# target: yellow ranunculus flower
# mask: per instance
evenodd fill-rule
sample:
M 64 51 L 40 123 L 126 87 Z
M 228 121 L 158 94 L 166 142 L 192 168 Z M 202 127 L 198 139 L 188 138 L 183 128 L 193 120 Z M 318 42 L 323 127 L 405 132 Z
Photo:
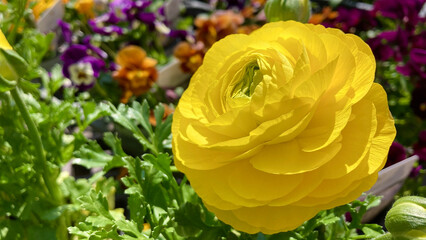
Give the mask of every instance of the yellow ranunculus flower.
M 370 49 L 359 37 L 334 29 L 290 21 L 270 23 L 248 35 L 231 35 L 218 42 L 207 52 L 203 64 L 194 75 L 175 112 L 172 126 L 174 155 L 177 168 L 184 172 L 208 209 L 216 214 L 219 219 L 239 230 L 250 233 L 262 232 L 268 234 L 294 229 L 323 210 L 345 204 L 357 198 L 375 183 L 379 171 L 384 165 L 388 150 L 396 134 L 393 120 L 388 108 L 386 94 L 381 86 L 373 82 L 375 69 L 375 59 Z
M 12 49 L 11 45 L 10 45 L 2 31 L 0 29 L 0 48 L 6 50 L 10 50 Z

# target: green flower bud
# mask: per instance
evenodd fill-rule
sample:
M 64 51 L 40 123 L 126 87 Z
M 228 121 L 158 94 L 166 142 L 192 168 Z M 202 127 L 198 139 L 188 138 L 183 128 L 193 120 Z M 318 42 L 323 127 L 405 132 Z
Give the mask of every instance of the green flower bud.
M 266 17 L 269 22 L 291 20 L 293 20 L 305 23 L 308 21 L 311 15 L 311 5 L 309 0 L 268 0 L 265 5 L 264 9 Z
M 394 239 L 419 239 L 426 238 L 426 198 L 414 196 L 407 196 L 397 200 L 387 214 L 385 220 L 385 225 L 388 230 L 392 235 Z
M 13 50 L 0 48 L 0 92 L 7 91 L 11 89 L 16 85 L 16 81 L 27 72 L 27 64 L 25 60 L 18 54 Z

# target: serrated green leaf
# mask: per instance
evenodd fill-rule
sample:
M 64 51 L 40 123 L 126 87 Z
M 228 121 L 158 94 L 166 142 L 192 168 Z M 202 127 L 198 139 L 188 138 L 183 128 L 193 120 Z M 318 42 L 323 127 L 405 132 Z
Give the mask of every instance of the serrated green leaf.
M 141 232 L 138 228 L 137 224 L 133 221 L 123 220 L 119 220 L 115 222 L 115 223 L 119 230 L 123 231 L 125 233 L 133 235 L 135 238 L 136 239 L 149 239 L 148 237 L 141 233 Z
M 89 194 L 79 197 L 78 200 L 81 204 L 81 207 L 87 210 L 97 214 L 98 216 L 102 216 L 108 219 L 113 220 L 113 218 L 109 211 L 108 201 L 107 200 L 105 196 L 100 192 L 98 194 L 92 189 Z
M 361 230 L 370 238 L 381 236 L 384 232 L 381 226 L 376 224 L 366 224 Z
M 144 160 L 149 162 L 157 169 L 163 173 L 167 180 L 174 180 L 171 169 L 170 168 L 171 159 L 168 155 L 168 154 L 161 153 L 156 157 L 151 154 L 144 154 L 142 157 Z
M 121 167 L 125 165 L 125 162 L 123 161 L 123 157 L 118 156 L 114 156 L 111 161 L 108 162 L 104 167 L 103 172 L 105 173 L 109 171 L 114 168 Z
M 132 108 L 129 109 L 129 113 L 131 113 L 134 117 L 134 119 L 138 121 L 141 125 L 148 133 L 152 135 L 153 131 L 150 122 L 149 123 L 150 110 L 148 102 L 147 102 L 145 98 L 142 104 L 142 105 L 138 102 L 134 101 L 132 104 Z
M 104 227 L 113 225 L 115 223 L 112 220 L 107 218 L 108 217 L 102 216 L 89 216 L 86 218 L 86 222 L 91 223 L 93 226 L 98 227 Z
M 119 156 L 124 157 L 128 155 L 123 151 L 121 143 L 121 140 L 119 139 L 110 132 L 106 132 L 104 135 L 104 142 L 112 149 L 114 154 Z
M 158 127 L 162 125 L 162 120 L 164 115 L 165 109 L 164 111 L 164 106 L 161 104 L 157 104 L 159 105 L 155 106 L 154 111 L 154 115 L 156 122 L 156 127 Z
M 76 160 L 75 158 L 73 162 L 73 163 L 79 165 L 83 166 L 89 169 L 95 167 L 103 167 L 109 162 L 113 160 L 113 156 L 106 154 L 102 148 L 94 141 L 89 141 L 89 143 L 81 147 L 79 150 L 75 151 Z
M 324 225 L 330 225 L 335 223 L 339 221 L 340 219 L 340 217 L 338 217 L 333 214 L 331 214 L 327 215 L 327 216 L 320 219 L 319 222 L 320 223 Z
M 69 233 L 76 236 L 83 237 L 87 239 L 91 236 L 90 235 L 88 232 L 80 230 L 78 227 L 68 227 L 68 229 Z
M 184 237 L 194 237 L 202 230 L 207 228 L 207 224 L 204 224 L 202 213 L 202 207 L 198 204 L 184 203 L 179 209 L 175 211 L 175 220 L 179 227 L 177 228 L 178 234 Z

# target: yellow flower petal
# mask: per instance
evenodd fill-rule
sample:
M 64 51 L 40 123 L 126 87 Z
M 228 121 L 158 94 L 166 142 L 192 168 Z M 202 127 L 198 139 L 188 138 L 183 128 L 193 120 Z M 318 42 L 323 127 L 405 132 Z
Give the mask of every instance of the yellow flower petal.
M 0 48 L 7 50 L 11 50 L 12 49 L 11 45 L 10 45 L 2 31 L 0 31 Z

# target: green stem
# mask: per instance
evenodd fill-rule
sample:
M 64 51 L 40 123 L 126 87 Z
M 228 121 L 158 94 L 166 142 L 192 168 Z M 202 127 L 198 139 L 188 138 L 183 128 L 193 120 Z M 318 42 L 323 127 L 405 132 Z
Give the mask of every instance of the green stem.
M 53 182 L 49 176 L 49 174 L 46 157 L 45 158 L 44 150 L 40 136 L 38 130 L 25 105 L 22 99 L 20 89 L 16 88 L 10 91 L 13 98 L 17 106 L 28 129 L 29 136 L 33 143 L 35 147 L 37 161 L 36 164 L 40 166 L 42 171 L 42 177 L 45 184 L 52 199 L 56 204 L 60 204 L 62 201 L 60 192 L 58 187 L 55 182 Z
M 9 42 L 12 46 L 15 42 L 16 36 L 20 23 L 25 11 L 26 1 L 23 0 L 19 0 L 17 4 L 18 4 L 18 9 L 15 11 L 17 12 L 15 22 L 12 30 L 9 34 L 8 39 Z

